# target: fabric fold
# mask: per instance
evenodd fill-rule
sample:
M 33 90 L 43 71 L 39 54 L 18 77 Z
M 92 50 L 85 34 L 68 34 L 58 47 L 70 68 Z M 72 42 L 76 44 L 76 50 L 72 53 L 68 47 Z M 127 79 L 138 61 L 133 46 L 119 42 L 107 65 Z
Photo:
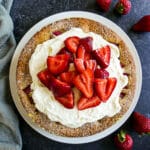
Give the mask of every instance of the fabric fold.
M 12 99 L 9 88 L 9 77 L 8 79 L 9 71 L 9 67 L 10 61 L 14 51 L 16 44 L 13 33 L 13 23 L 11 18 L 9 14 L 10 10 L 13 0 L 0 0 L 0 150 L 21 150 L 22 148 L 22 141 L 19 129 L 19 125 L 18 120 L 15 113 L 14 112 L 13 107 L 14 109 L 14 103 L 13 105 Z

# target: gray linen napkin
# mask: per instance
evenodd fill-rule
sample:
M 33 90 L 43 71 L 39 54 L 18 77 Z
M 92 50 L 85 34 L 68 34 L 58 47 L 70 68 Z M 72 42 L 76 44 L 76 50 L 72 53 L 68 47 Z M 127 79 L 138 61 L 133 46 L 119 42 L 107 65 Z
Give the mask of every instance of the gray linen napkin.
M 19 127 L 17 118 L 14 112 L 12 107 L 13 107 L 12 101 L 9 89 L 8 75 L 9 73 L 9 65 L 11 57 L 14 51 L 14 49 L 16 45 L 15 40 L 13 34 L 13 23 L 11 18 L 9 14 L 10 10 L 13 0 L 0 0 L 0 150 L 21 150 L 22 146 L 22 142 L 19 130 Z

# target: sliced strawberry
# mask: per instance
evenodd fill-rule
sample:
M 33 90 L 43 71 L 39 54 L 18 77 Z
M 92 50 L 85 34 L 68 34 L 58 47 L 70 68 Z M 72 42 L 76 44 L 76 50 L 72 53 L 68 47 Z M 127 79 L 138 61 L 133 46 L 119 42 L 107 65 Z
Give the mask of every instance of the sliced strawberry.
M 69 63 L 70 61 L 70 63 L 73 62 L 74 58 L 73 54 L 72 53 L 68 51 L 66 47 L 64 47 L 58 52 L 58 56 L 60 54 L 66 54 L 70 55 Z
M 93 38 L 91 37 L 87 37 L 80 39 L 80 45 L 82 45 L 85 49 L 87 52 L 91 52 L 93 48 Z
M 79 45 L 79 48 L 78 46 L 76 57 L 79 58 L 80 58 L 84 60 L 85 52 L 86 52 L 84 46 L 83 45 Z
M 74 84 L 72 83 L 73 79 L 76 75 L 76 72 L 74 71 L 70 71 L 68 72 L 64 72 L 60 74 L 60 80 L 69 84 L 70 85 Z
M 82 110 L 90 108 L 97 106 L 101 103 L 101 101 L 98 96 L 95 96 L 90 98 L 82 97 L 80 98 L 77 105 L 78 109 L 78 110 Z
M 74 53 L 76 53 L 77 49 L 79 44 L 80 38 L 76 36 L 72 36 L 72 37 L 67 38 L 64 43 L 65 43 L 66 48 L 71 52 Z
M 77 50 L 77 53 L 76 57 L 79 58 L 86 60 L 89 60 L 91 57 L 91 50 L 93 49 L 92 45 L 93 41 L 93 38 L 91 37 L 88 37 L 80 39 L 80 44 Z
M 56 79 L 54 76 L 52 79 L 51 77 L 50 86 L 51 84 L 51 89 L 53 92 L 55 96 L 60 96 L 58 97 L 68 94 L 70 91 L 71 93 L 71 86 L 68 84 L 59 80 L 60 79 Z
M 109 77 L 109 72 L 107 72 L 107 71 L 103 69 L 97 68 L 94 73 L 95 78 L 100 78 L 104 79 Z
M 76 68 L 79 73 L 81 73 L 87 69 L 91 69 L 94 73 L 95 67 L 96 69 L 97 64 L 95 60 L 88 60 L 84 61 L 83 59 L 80 59 L 78 58 L 74 60 L 74 63 Z
M 62 47 L 64 48 L 61 48 L 59 52 L 58 51 L 57 55 L 62 54 L 70 54 L 70 51 L 69 53 L 66 47 Z
M 86 48 L 82 45 L 78 45 L 80 46 L 78 47 L 76 57 L 79 58 L 80 58 L 84 60 L 89 60 L 91 58 L 91 54 L 84 49 Z
M 57 36 L 63 33 L 61 32 L 63 31 L 56 31 L 52 32 L 53 34 L 53 35 Z
M 56 100 L 60 102 L 63 106 L 70 109 L 74 107 L 74 99 L 73 94 L 74 93 L 70 92 L 65 95 L 58 97 L 60 96 L 55 96 Z
M 97 65 L 96 61 L 91 59 L 89 60 L 84 61 L 84 64 L 86 69 L 90 69 L 94 72 Z
M 81 59 L 78 58 L 74 60 L 74 63 L 76 68 L 79 73 L 81 73 L 85 70 L 84 61 L 85 60 Z
M 49 73 L 48 69 L 46 69 L 42 71 L 37 74 L 38 77 L 41 82 L 48 88 L 53 91 L 55 98 L 66 107 L 68 108 L 72 108 L 74 105 L 73 97 L 70 85 L 66 84 L 68 83 L 63 82 L 58 79 L 57 79 L 52 75 Z
M 110 78 L 104 79 L 96 78 L 95 81 L 95 89 L 98 96 L 103 102 L 106 102 L 111 95 L 116 85 L 117 81 L 117 79 L 115 78 Z
M 37 74 L 37 75 L 39 79 L 47 88 L 51 89 L 50 82 L 51 78 L 51 74 L 49 73 L 48 69 L 46 69 L 41 71 Z
M 55 78 L 55 77 L 51 75 L 47 69 L 44 70 L 38 73 L 38 75 L 37 75 L 41 82 L 48 88 L 53 91 L 54 95 L 57 96 L 62 96 L 70 92 L 71 90 L 71 89 L 70 85 L 64 82 L 60 81 L 60 80 Z
M 108 66 L 110 62 L 110 58 L 111 54 L 110 48 L 107 44 L 107 46 L 100 48 L 96 50 L 94 50 L 92 51 L 92 55 L 96 60 L 99 65 L 103 68 L 109 67 Z
M 85 97 L 90 98 L 93 96 L 93 85 L 94 75 L 92 70 L 90 69 L 86 69 L 85 71 L 75 77 L 73 81 L 74 85 L 83 93 Z
M 59 54 L 61 55 L 52 56 L 48 56 L 47 61 L 47 65 L 49 70 L 52 74 L 57 75 L 68 69 L 69 65 L 69 63 L 70 55 L 66 54 Z
M 28 95 L 30 95 L 31 91 L 31 89 L 30 85 L 29 85 L 22 90 Z

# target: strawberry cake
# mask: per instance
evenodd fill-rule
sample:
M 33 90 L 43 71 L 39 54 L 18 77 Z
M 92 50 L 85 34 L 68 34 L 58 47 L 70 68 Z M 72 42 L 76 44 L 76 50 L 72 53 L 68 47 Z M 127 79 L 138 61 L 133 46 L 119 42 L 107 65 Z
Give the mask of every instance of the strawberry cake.
M 117 122 L 128 110 L 132 101 L 134 95 L 136 79 L 135 76 L 135 65 L 132 57 L 127 47 L 122 39 L 114 32 L 112 30 L 101 24 L 92 20 L 81 18 L 71 18 L 69 19 L 65 19 L 58 21 L 43 28 L 30 39 L 22 51 L 18 61 L 16 78 L 17 76 L 17 84 L 18 92 L 21 102 L 30 118 L 42 128 L 51 133 L 58 135 L 70 137 L 75 137 L 91 135 L 103 131 Z

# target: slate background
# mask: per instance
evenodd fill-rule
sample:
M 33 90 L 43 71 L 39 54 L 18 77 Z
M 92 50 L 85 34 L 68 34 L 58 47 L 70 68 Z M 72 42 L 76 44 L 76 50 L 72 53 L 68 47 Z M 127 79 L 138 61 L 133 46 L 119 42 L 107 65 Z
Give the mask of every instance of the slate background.
M 136 33 L 131 30 L 131 26 L 139 20 L 142 16 L 150 14 L 150 0 L 131 0 L 132 4 L 132 9 L 129 14 L 124 16 L 120 16 L 115 13 L 113 9 L 117 1 L 118 0 L 113 0 L 110 11 L 104 14 L 99 8 L 94 0 L 14 0 L 13 6 L 11 11 L 11 15 L 13 19 L 14 23 L 14 33 L 16 38 L 17 44 L 25 33 L 35 24 L 42 19 L 53 14 L 64 11 L 71 10 L 83 10 L 96 13 L 105 17 L 111 20 L 120 26 L 129 36 L 135 45 L 141 60 L 143 75 L 143 80 L 142 91 L 140 96 L 139 101 L 135 109 L 135 110 L 140 112 L 150 117 L 150 70 L 149 72 L 150 66 L 150 33 Z M 58 143 L 48 139 L 37 133 L 31 128 L 27 124 L 22 118 L 16 110 L 20 121 L 20 128 L 22 136 L 23 142 L 23 150 L 83 150 L 92 150 L 90 149 L 99 150 L 115 150 L 114 144 L 112 139 L 114 134 L 107 137 L 102 140 L 97 141 L 92 143 L 76 145 L 73 145 Z M 133 150 L 150 150 L 150 136 L 147 135 L 142 137 L 138 136 L 132 129 L 130 123 L 130 118 L 121 128 L 128 130 L 132 137 L 134 141 L 134 145 Z

